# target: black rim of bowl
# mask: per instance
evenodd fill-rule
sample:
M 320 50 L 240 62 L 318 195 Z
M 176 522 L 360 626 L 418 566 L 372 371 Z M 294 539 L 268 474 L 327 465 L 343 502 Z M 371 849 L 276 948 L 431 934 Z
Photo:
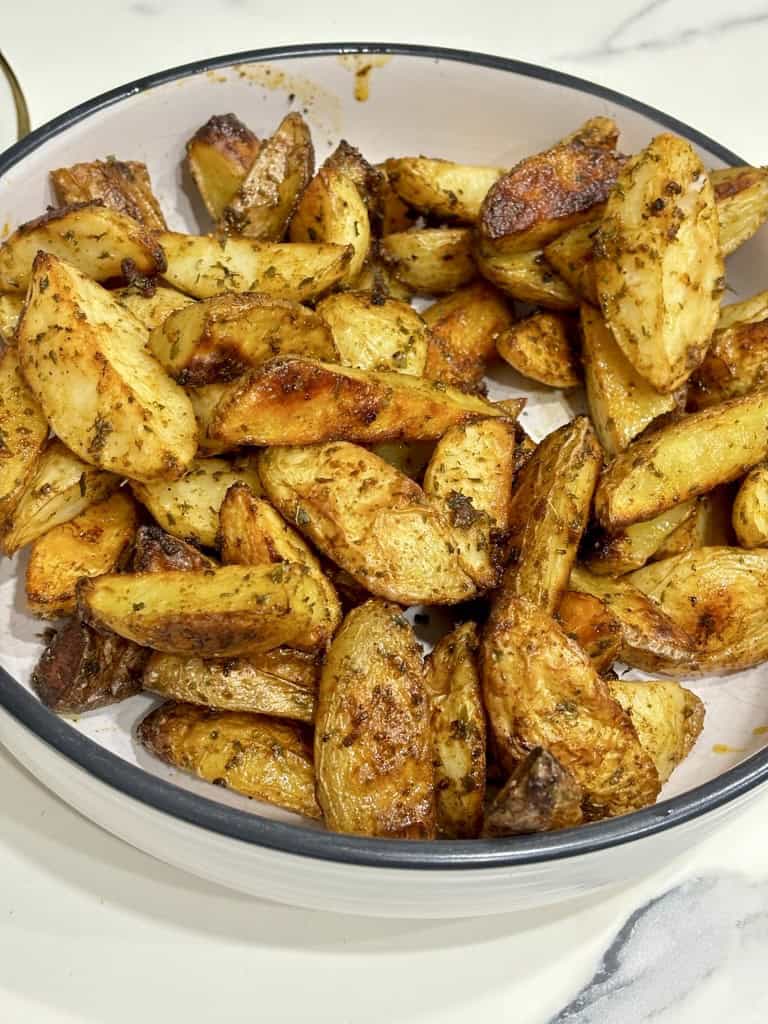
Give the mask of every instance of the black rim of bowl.
M 130 764 L 77 731 L 69 722 L 56 716 L 5 671 L 0 668 L 0 705 L 44 742 L 106 784 L 156 810 L 224 836 L 295 855 L 364 866 L 409 869 L 471 869 L 507 867 L 566 858 L 606 849 L 678 826 L 737 799 L 768 778 L 768 749 L 762 750 L 708 782 L 684 794 L 625 816 L 558 832 L 509 839 L 434 842 L 375 839 L 347 836 L 275 821 L 198 796 Z M 98 111 L 159 85 L 226 66 L 292 58 L 354 54 L 391 54 L 478 65 L 560 85 L 604 99 L 650 117 L 732 165 L 744 162 L 734 153 L 675 118 L 613 90 L 545 67 L 481 53 L 427 46 L 381 43 L 329 43 L 280 47 L 242 52 L 194 62 L 141 78 L 96 97 L 47 122 L 0 155 L 0 177 L 44 142 Z

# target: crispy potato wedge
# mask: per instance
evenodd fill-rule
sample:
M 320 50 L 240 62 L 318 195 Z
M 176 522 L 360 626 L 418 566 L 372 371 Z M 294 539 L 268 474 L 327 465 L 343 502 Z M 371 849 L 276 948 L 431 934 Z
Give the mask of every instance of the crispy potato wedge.
M 615 531 L 632 523 L 650 519 L 687 500 L 737 478 L 768 456 L 768 392 L 757 392 L 684 417 L 636 442 L 615 458 L 602 475 L 595 495 L 595 509 L 600 522 L 606 529 Z
M 452 528 L 458 556 L 464 571 L 470 575 L 480 589 L 489 589 L 498 584 L 503 566 L 507 533 L 509 527 L 510 497 L 515 470 L 515 445 L 514 425 L 502 419 L 485 419 L 472 424 L 451 428 L 439 441 L 427 467 L 423 484 L 426 495 L 440 509 Z
M 723 255 L 728 256 L 753 235 L 768 218 L 768 169 L 748 166 L 738 166 L 709 171 L 709 176 L 717 203 L 717 210 L 719 222 L 720 247 Z
M 428 701 L 420 647 L 409 625 L 396 606 L 380 601 L 369 601 L 349 613 L 329 649 L 321 675 L 315 729 L 315 759 L 318 799 L 329 830 L 361 835 L 407 838 L 433 838 L 435 834 L 435 799 Z
M 726 485 L 696 499 L 693 510 L 667 538 L 650 560 L 654 561 L 680 554 L 698 547 L 730 545 L 734 538 L 731 522 L 733 504 L 730 487 Z
M 141 574 L 109 574 L 80 581 L 77 588 L 80 617 L 98 629 L 107 629 L 143 645 L 166 653 L 224 658 L 259 653 L 284 645 L 312 651 L 324 645 L 331 637 L 330 618 L 323 589 L 305 567 L 292 562 L 278 565 L 229 566 L 192 572 L 172 571 Z
M 598 676 L 585 653 L 562 630 L 548 614 L 526 599 L 512 598 L 496 609 L 487 625 L 481 649 L 481 667 L 485 705 L 501 765 L 510 773 L 533 748 L 540 746 L 549 751 L 574 777 L 583 790 L 582 810 L 586 821 L 629 812 L 654 802 L 660 788 L 656 766 L 641 745 L 629 717 L 611 696 L 605 681 Z
M 136 273 L 151 277 L 165 272 L 166 261 L 162 246 L 155 235 L 130 217 L 98 203 L 85 203 L 54 210 L 19 227 L 0 247 L 0 291 L 25 292 L 30 281 L 37 252 L 41 250 L 68 263 L 95 281 L 131 276 Z
M 597 672 L 603 674 L 618 659 L 622 644 L 622 632 L 619 622 L 602 601 L 590 594 L 567 589 L 563 596 L 557 609 L 557 618 L 565 634 L 572 639 L 585 651 Z
M 768 318 L 761 321 L 737 324 L 727 329 L 715 331 L 708 353 L 692 379 L 688 394 L 688 406 L 694 410 L 701 410 L 766 387 L 768 383 Z
M 589 220 L 570 229 L 557 237 L 546 245 L 543 250 L 546 261 L 580 298 L 595 306 L 599 304 L 594 262 L 594 242 L 599 226 L 599 220 Z
M 0 343 L 0 522 L 11 512 L 21 496 L 31 476 L 35 471 L 41 453 L 48 435 L 48 423 L 37 400 L 22 377 L 17 351 Z
M 240 235 L 267 241 L 281 241 L 301 194 L 309 182 L 314 171 L 314 151 L 309 127 L 299 113 L 291 112 L 283 119 L 273 135 L 263 141 L 256 156 L 236 193 L 225 205 L 218 223 L 219 230 L 226 234 Z
M 510 326 L 496 338 L 497 352 L 502 359 L 523 375 L 538 382 L 552 387 L 566 389 L 577 387 L 581 382 L 581 368 L 571 340 L 572 325 L 569 319 L 561 313 L 547 312 L 537 312 Z
M 311 301 L 326 292 L 345 278 L 353 255 L 352 248 L 329 244 L 267 243 L 245 238 L 216 238 L 212 236 L 195 236 L 165 231 L 157 236 L 167 256 L 168 264 L 165 277 L 171 285 L 196 298 L 208 298 L 224 292 L 258 292 L 299 302 Z
M 206 457 L 226 452 L 232 448 L 230 444 L 214 440 L 209 435 L 208 430 L 219 402 L 227 392 L 228 384 L 223 382 L 188 389 L 187 393 L 195 415 L 198 437 L 197 457 Z
M 27 565 L 25 586 L 28 608 L 35 615 L 46 618 L 53 618 L 73 614 L 76 609 L 75 587 L 79 578 L 96 576 L 115 570 L 120 564 L 133 542 L 138 521 L 137 508 L 130 496 L 122 490 L 103 501 L 94 504 L 70 521 L 56 526 L 34 542 Z
M 595 120 L 587 122 L 571 136 L 545 151 L 522 160 L 490 188 L 482 205 L 479 222 L 481 236 L 494 243 L 498 251 L 521 252 L 539 248 L 564 231 L 594 216 L 595 209 L 605 202 L 617 179 L 621 163 L 615 152 L 618 133 L 614 125 L 612 130 L 604 132 L 602 124 L 595 130 Z
M 229 385 L 218 404 L 207 427 L 209 438 L 233 447 L 242 445 L 307 444 L 342 438 L 363 443 L 372 443 L 388 440 L 435 440 L 452 426 L 487 417 L 504 416 L 504 411 L 483 399 L 459 391 L 446 385 L 399 372 L 367 371 L 305 359 L 285 357 L 273 360 Z
M 245 482 L 259 494 L 261 490 L 258 474 L 254 464 L 249 464 L 246 459 L 238 466 L 221 459 L 195 459 L 181 478 L 174 481 L 159 481 L 152 483 L 131 483 L 134 495 L 146 507 L 164 530 L 193 544 L 209 547 L 216 547 L 219 525 L 219 510 L 229 487 L 238 482 Z
M 149 292 L 141 287 L 131 286 L 115 290 L 111 295 L 138 320 L 146 330 L 151 331 L 161 325 L 170 314 L 186 306 L 193 304 L 194 300 L 175 289 L 164 285 L 155 285 Z
M 424 228 L 387 234 L 379 243 L 379 254 L 396 278 L 414 292 L 429 295 L 439 295 L 449 293 L 471 281 L 476 275 L 476 268 L 472 253 L 472 238 L 470 230 L 465 228 Z
M 567 584 L 583 532 L 587 524 L 593 493 L 602 462 L 602 454 L 588 419 L 582 416 L 551 433 L 537 448 L 518 476 L 510 505 L 510 534 L 511 556 L 496 603 L 503 604 L 511 598 L 523 597 L 554 613 Z
M 724 547 L 705 547 L 646 566 L 629 577 L 633 585 L 655 601 L 676 625 L 693 637 L 701 670 L 706 673 L 739 671 L 768 660 L 768 550 Z
M 446 838 L 474 838 L 478 836 L 482 823 L 486 781 L 486 726 L 476 659 L 479 643 L 476 624 L 468 622 L 459 626 L 439 641 L 427 660 L 426 686 L 430 696 L 430 729 L 435 780 L 437 833 Z
M 167 533 L 156 525 L 138 527 L 136 534 L 131 565 L 131 571 L 135 573 L 143 573 L 167 571 L 194 571 L 217 567 L 217 562 L 197 549 L 191 544 Z
M 717 327 L 719 331 L 741 324 L 757 322 L 768 318 L 768 291 L 763 291 L 743 301 L 721 307 Z
M 259 152 L 260 141 L 233 113 L 212 116 L 186 144 L 187 164 L 203 201 L 212 219 L 218 221 L 227 205 L 235 196 Z
M 421 316 L 405 302 L 390 298 L 383 298 L 359 291 L 348 291 L 328 296 L 317 305 L 317 312 L 329 326 L 341 364 L 367 370 L 390 370 L 419 376 L 423 373 L 426 361 L 429 333 Z M 315 356 L 332 362 L 328 356 Z
M 540 747 L 535 747 L 517 766 L 486 812 L 482 833 L 483 838 L 494 838 L 547 831 L 579 825 L 583 822 L 582 803 L 584 794 L 573 775 L 563 767 L 555 757 Z
M 75 164 L 69 167 L 55 169 L 49 173 L 59 207 L 99 200 L 106 206 L 130 217 L 152 230 L 166 230 L 166 223 L 158 201 L 153 192 L 148 169 L 144 163 L 135 161 L 123 161 L 108 158 L 105 162 L 100 160 Z
M 181 384 L 192 387 L 233 379 L 248 369 L 279 355 L 294 354 L 335 362 L 338 354 L 330 328 L 318 314 L 295 302 L 258 294 L 225 294 L 192 304 L 172 314 L 150 334 L 150 350 L 168 373 Z
M 667 541 L 677 528 L 688 520 L 696 517 L 696 499 L 690 499 L 649 520 L 634 524 L 614 534 L 609 534 L 598 526 L 587 534 L 582 550 L 586 568 L 594 574 L 619 576 L 640 568 L 653 558 L 663 544 Z
M 144 666 L 150 654 L 149 650 L 111 633 L 101 634 L 76 618 L 69 618 L 55 634 L 48 644 L 32 674 L 32 687 L 46 706 L 59 713 L 82 713 L 121 701 L 141 691 Z
M 638 373 L 623 353 L 604 321 L 600 311 L 584 303 L 580 312 L 582 352 L 587 399 L 591 418 L 601 444 L 608 455 L 615 455 L 627 448 L 631 441 L 660 416 L 673 411 L 677 406 L 677 395 L 659 393 Z
M 367 208 L 359 189 L 353 180 L 337 167 L 325 164 L 307 186 L 298 202 L 290 224 L 289 237 L 292 243 L 323 243 L 346 247 L 352 254 L 346 266 L 342 280 L 345 284 L 353 281 L 361 271 L 368 256 L 371 245 L 370 221 Z
M 243 712 L 207 709 L 193 704 L 168 701 L 148 714 L 138 726 L 137 735 L 140 742 L 155 755 L 173 766 L 193 773 L 204 780 L 314 819 L 322 817 L 315 796 L 315 782 L 310 738 L 301 726 L 260 715 Z
M 482 205 L 489 190 L 505 172 L 502 168 L 461 164 L 446 160 L 421 157 L 388 158 L 384 166 L 388 179 L 396 193 L 410 206 L 425 215 L 432 215 L 461 223 L 474 224 L 479 218 Z
M 555 310 L 568 310 L 578 308 L 579 302 L 578 296 L 547 262 L 541 249 L 524 252 L 497 253 L 488 242 L 483 242 L 475 248 L 475 256 L 480 273 L 499 289 L 517 300 Z
M 627 161 L 606 206 L 596 241 L 595 271 L 602 312 L 622 351 L 638 372 L 658 390 L 668 394 L 681 386 L 703 359 L 718 317 L 720 293 L 724 284 L 717 215 L 713 189 L 691 144 L 677 136 L 666 133 L 657 136 L 643 152 Z
M 303 447 L 271 447 L 260 456 L 259 471 L 266 494 L 280 512 L 314 543 L 321 551 L 349 573 L 372 594 L 403 604 L 453 604 L 473 596 L 476 586 L 459 563 L 452 531 L 446 519 L 416 484 L 368 450 L 343 442 Z
M 17 294 L 9 293 L 0 295 L 0 340 L 8 346 L 15 345 L 16 327 L 24 305 L 24 296 Z
M 485 281 L 480 280 L 434 303 L 422 314 L 429 331 L 426 361 L 423 373 L 426 377 L 456 386 L 474 386 L 482 381 L 487 361 L 495 355 L 495 339 L 512 321 L 512 313 L 502 295 Z
M 652 757 L 662 784 L 668 780 L 674 769 L 690 752 L 703 728 L 705 715 L 705 706 L 696 694 L 672 681 L 650 681 L 634 682 L 623 680 L 609 680 L 608 685 L 610 693 L 630 717 L 642 746 Z
M 752 470 L 741 483 L 733 504 L 733 527 L 739 543 L 743 548 L 768 547 L 768 464 L 764 464 Z
M 18 500 L 5 519 L 1 550 L 9 556 L 60 524 L 68 522 L 83 512 L 91 505 L 104 499 L 117 489 L 121 478 L 89 465 L 81 460 L 57 440 L 52 440 L 48 445 L 36 463 L 22 490 Z
M 51 254 L 41 253 L 35 258 L 35 268 L 25 308 L 17 333 L 21 369 L 55 433 L 82 459 L 99 467 L 142 481 L 179 476 L 193 459 L 197 444 L 197 430 L 193 410 L 184 392 L 170 380 L 146 348 L 147 332 L 106 290 Z

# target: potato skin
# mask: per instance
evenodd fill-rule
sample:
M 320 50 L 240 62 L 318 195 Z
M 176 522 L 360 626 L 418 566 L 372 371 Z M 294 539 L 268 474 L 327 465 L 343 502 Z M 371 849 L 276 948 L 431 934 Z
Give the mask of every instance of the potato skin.
M 492 243 L 486 240 L 477 244 L 474 251 L 478 268 L 483 277 L 514 299 L 554 310 L 569 310 L 578 308 L 579 302 L 578 296 L 547 262 L 543 252 L 539 249 L 522 252 L 498 252 Z
M 143 573 L 163 571 L 195 571 L 214 568 L 217 563 L 192 545 L 165 532 L 158 525 L 140 526 L 135 537 L 131 571 L 135 573 Z
M 429 703 L 424 685 L 424 670 L 416 637 L 397 606 L 380 601 L 370 601 L 349 612 L 329 650 L 321 675 L 315 731 L 315 756 L 318 801 L 323 810 L 327 827 L 333 831 L 382 837 L 433 838 L 435 834 L 434 778 L 429 730 Z
M 10 513 L 20 499 L 25 487 L 35 470 L 48 435 L 48 423 L 39 404 L 27 385 L 22 375 L 17 352 L 12 348 L 4 346 L 0 341 L 0 521 Z
M 379 242 L 379 254 L 384 263 L 389 267 L 395 278 L 416 293 L 430 295 L 439 295 L 449 293 L 471 281 L 476 275 L 476 268 L 472 253 L 472 234 L 468 228 L 424 228 L 388 234 Z
M 52 170 L 50 176 L 59 206 L 100 200 L 108 207 L 124 214 L 152 230 L 166 230 L 166 224 L 158 201 L 153 192 L 150 178 L 146 165 L 141 162 L 110 159 L 76 164 L 69 167 Z
M 459 387 L 471 387 L 480 383 L 484 375 L 487 361 L 495 355 L 495 339 L 512 321 L 512 314 L 503 296 L 487 282 L 480 280 L 435 302 L 423 312 L 423 319 L 429 329 L 429 335 L 424 373 L 426 377 Z
M 620 623 L 601 600 L 590 594 L 568 589 L 563 595 L 557 610 L 557 619 L 566 635 L 577 643 L 589 657 L 595 670 L 601 674 L 610 668 L 619 656 L 622 644 L 622 633 Z
M 734 500 L 732 518 L 734 531 L 741 547 L 750 548 L 768 546 L 768 465 L 764 464 L 753 469 L 744 479 Z
M 340 363 L 365 370 L 390 370 L 419 376 L 423 373 L 426 360 L 429 334 L 422 318 L 408 303 L 392 298 L 384 298 L 360 291 L 349 291 L 328 296 L 317 305 L 317 312 L 329 325 Z M 317 357 L 329 361 L 327 355 Z
M 564 315 L 551 312 L 537 312 L 512 325 L 496 338 L 496 348 L 501 358 L 524 376 L 551 387 L 567 389 L 577 387 L 581 382 L 581 369 L 569 336 L 572 331 L 572 325 Z
M 233 113 L 212 116 L 186 143 L 187 164 L 203 201 L 212 219 L 217 222 L 228 202 L 235 196 L 259 151 L 260 141 Z
M 766 387 L 768 383 L 768 318 L 756 322 L 738 323 L 727 329 L 715 331 L 708 353 L 692 379 L 688 395 L 688 406 L 694 410 L 700 410 Z
M 169 701 L 148 714 L 138 726 L 137 737 L 146 748 L 167 763 L 195 774 L 206 781 L 234 790 L 254 799 L 268 802 L 313 819 L 322 817 L 314 795 L 314 776 L 310 741 L 301 726 L 255 714 L 210 709 L 191 704 Z
M 583 796 L 582 790 L 572 775 L 547 751 L 537 746 L 520 762 L 486 812 L 482 834 L 483 839 L 534 833 L 579 825 L 584 820 L 581 807 Z

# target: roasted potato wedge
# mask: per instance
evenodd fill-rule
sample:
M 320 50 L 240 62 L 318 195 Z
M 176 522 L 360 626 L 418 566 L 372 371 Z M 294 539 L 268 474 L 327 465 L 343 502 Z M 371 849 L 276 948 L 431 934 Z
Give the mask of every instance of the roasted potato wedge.
M 257 292 L 299 302 L 311 301 L 326 292 L 345 278 L 353 255 L 352 248 L 329 244 L 305 244 L 267 243 L 245 238 L 217 238 L 213 236 L 195 236 L 165 231 L 157 236 L 166 254 L 168 266 L 164 276 L 171 285 L 196 298 L 207 298 L 226 292 Z
M 216 547 L 219 525 L 219 510 L 229 487 L 238 482 L 245 482 L 259 494 L 261 490 L 257 469 L 245 460 L 238 466 L 217 458 L 193 460 L 183 477 L 176 481 L 147 483 L 130 483 L 135 497 L 148 508 L 155 519 L 164 530 L 193 544 L 209 547 Z
M 557 618 L 565 634 L 572 639 L 585 651 L 597 672 L 603 674 L 618 659 L 622 644 L 622 632 L 619 622 L 602 601 L 590 594 L 571 590 L 564 593 L 557 610 Z
M 719 314 L 719 300 L 724 283 L 717 214 L 713 189 L 691 144 L 666 132 L 656 137 L 644 151 L 626 162 L 605 208 L 596 242 L 595 272 L 602 312 L 618 344 L 639 374 L 661 392 L 670 393 L 681 386 L 703 359 Z
M 646 566 L 629 577 L 633 585 L 658 603 L 666 615 L 693 638 L 701 671 L 707 673 L 740 671 L 768 660 L 768 550 L 724 547 L 705 547 Z
M 154 285 L 149 291 L 139 286 L 128 286 L 112 292 L 113 297 L 137 319 L 147 331 L 151 331 L 161 325 L 170 314 L 186 306 L 193 304 L 194 300 L 175 289 L 164 285 Z
M 314 169 L 314 151 L 309 128 L 300 113 L 291 112 L 283 119 L 273 135 L 263 141 L 255 158 L 235 195 L 225 205 L 219 221 L 219 230 L 225 233 L 245 236 L 266 241 L 280 241 L 302 193 L 311 179 Z
M 696 499 L 692 514 L 684 518 L 680 524 L 666 539 L 650 560 L 654 561 L 680 554 L 698 547 L 730 545 L 734 538 L 731 522 L 733 504 L 730 487 L 726 485 Z
M 768 318 L 757 322 L 740 323 L 726 329 L 715 331 L 706 357 L 691 380 L 688 396 L 688 407 L 697 411 L 766 387 L 768 383 Z
M 433 838 L 435 834 L 435 798 L 428 702 L 420 646 L 398 607 L 381 601 L 368 601 L 348 614 L 329 649 L 321 675 L 315 727 L 315 759 L 318 799 L 328 828 L 337 832 L 384 837 Z
M 289 522 L 293 523 L 326 555 L 353 576 L 370 593 L 403 604 L 453 604 L 474 595 L 475 584 L 460 565 L 451 528 L 439 509 L 430 502 L 419 486 L 372 453 L 357 446 L 344 442 L 302 447 L 271 447 L 259 457 L 259 472 L 268 497 Z
M 259 139 L 233 113 L 212 116 L 186 144 L 187 164 L 203 201 L 212 219 L 218 221 L 227 205 L 235 196 L 259 152 L 260 146 Z
M 163 571 L 194 571 L 213 568 L 217 565 L 216 561 L 203 553 L 191 544 L 167 533 L 155 524 L 150 526 L 140 526 L 136 533 L 131 565 L 131 571 L 135 573 L 145 573 Z
M 496 338 L 496 348 L 502 359 L 523 375 L 538 382 L 552 387 L 566 389 L 577 387 L 581 382 L 581 368 L 571 340 L 573 325 L 562 313 L 546 312 L 537 312 L 510 326 Z
M 435 440 L 452 426 L 485 417 L 504 416 L 504 411 L 483 399 L 459 391 L 446 385 L 399 372 L 367 371 L 300 358 L 277 358 L 232 383 L 223 394 L 207 426 L 208 438 L 235 447 L 242 445 L 307 444 L 342 438 L 363 443 L 372 443 L 388 440 Z
M 437 835 L 453 839 L 477 837 L 482 824 L 486 781 L 486 726 L 476 659 L 479 642 L 475 623 L 469 622 L 459 626 L 439 641 L 430 655 L 427 664 L 426 683 L 430 698 L 430 729 L 435 777 Z
M 380 212 L 380 195 L 385 184 L 386 176 L 382 168 L 373 166 L 366 160 L 358 149 L 342 139 L 324 163 L 324 167 L 332 169 L 343 174 L 354 183 L 369 211 L 377 220 Z
M 478 220 L 483 202 L 489 190 L 505 172 L 502 168 L 461 164 L 446 160 L 421 157 L 403 157 L 387 159 L 384 166 L 388 179 L 396 193 L 409 205 L 424 215 L 432 215 L 461 223 L 474 224 Z
M 0 523 L 14 509 L 36 467 L 48 434 L 48 423 L 37 400 L 28 387 L 21 373 L 18 356 L 15 349 L 3 346 L 0 341 Z
M 156 236 L 132 218 L 98 203 L 84 203 L 50 211 L 41 217 L 20 226 L 0 247 L 0 291 L 25 292 L 30 281 L 36 256 L 40 250 L 68 263 L 95 281 L 131 276 L 136 273 L 150 277 L 164 273 L 166 266 L 164 251 Z
M 472 424 L 451 428 L 439 441 L 427 467 L 424 479 L 424 492 L 441 511 L 451 526 L 462 568 L 475 582 L 480 589 L 490 589 L 499 583 L 504 557 L 504 548 L 509 525 L 510 497 L 515 470 L 516 445 L 513 424 L 501 419 L 485 419 Z
M 720 246 L 723 256 L 729 256 L 744 242 L 754 235 L 758 229 L 768 218 L 768 168 L 737 166 L 710 171 L 709 176 L 717 203 L 719 226 Z
M 101 634 L 76 618 L 71 618 L 53 635 L 32 674 L 32 687 L 46 706 L 59 713 L 82 713 L 121 701 L 140 692 L 144 666 L 150 654 L 149 650 L 112 633 Z
M 113 571 L 123 560 L 135 536 L 138 519 L 136 504 L 123 490 L 102 501 L 94 504 L 70 521 L 56 526 L 33 543 L 26 569 L 26 593 L 28 608 L 33 614 L 46 618 L 53 618 L 73 614 L 76 608 L 75 588 L 79 578 L 96 576 Z
M 100 200 L 105 206 L 127 215 L 151 230 L 166 230 L 166 223 L 158 201 L 153 192 L 148 169 L 144 163 L 135 161 L 123 161 L 110 158 L 104 161 L 98 160 L 56 169 L 49 173 L 59 207 Z
M 768 291 L 763 291 L 743 301 L 721 307 L 717 326 L 718 330 L 724 330 L 739 324 L 757 322 L 768 318 Z
M 202 458 L 223 453 L 231 449 L 233 445 L 215 440 L 209 436 L 208 430 L 219 402 L 228 390 L 228 384 L 221 382 L 188 389 L 187 393 L 195 415 L 198 435 L 198 446 L 197 455 Z
M 599 226 L 599 220 L 589 220 L 570 229 L 547 244 L 543 251 L 546 262 L 551 266 L 579 297 L 595 306 L 599 305 L 594 259 L 594 242 Z
M 396 278 L 417 294 L 438 295 L 449 293 L 471 281 L 476 275 L 476 268 L 472 253 L 472 238 L 470 230 L 465 228 L 426 228 L 388 234 L 379 242 L 379 254 Z
M 579 825 L 583 822 L 582 803 L 584 794 L 572 774 L 564 768 L 554 756 L 540 747 L 535 747 L 518 765 L 487 810 L 482 833 L 483 839 L 534 833 Z
M 150 350 L 168 373 L 181 384 L 193 387 L 232 379 L 275 356 L 294 354 L 334 362 L 339 358 L 330 328 L 318 314 L 295 302 L 257 294 L 224 294 L 192 304 L 172 314 L 150 334 Z
M 672 681 L 650 681 L 634 682 L 618 679 L 607 682 L 612 696 L 631 718 L 641 744 L 652 757 L 662 784 L 668 780 L 674 769 L 690 752 L 703 728 L 706 709 L 701 699 L 689 690 Z
M 435 302 L 422 315 L 429 330 L 429 334 L 424 376 L 460 387 L 475 386 L 482 380 L 487 362 L 496 353 L 495 338 L 513 322 L 508 304 L 495 288 L 481 280 Z
M 325 164 L 307 186 L 298 202 L 290 224 L 289 236 L 292 243 L 325 243 L 345 247 L 351 254 L 342 278 L 344 284 L 353 281 L 361 271 L 368 256 L 371 245 L 371 232 L 368 211 L 359 189 L 353 180 L 337 167 Z
M 311 818 L 320 818 L 321 814 L 315 798 L 315 783 L 310 739 L 301 726 L 260 715 L 243 712 L 207 709 L 193 704 L 169 701 L 148 714 L 138 726 L 137 735 L 140 742 L 155 755 L 173 766 L 193 773 L 204 780 Z
M 615 458 L 602 475 L 595 495 L 595 509 L 600 522 L 606 529 L 614 531 L 637 522 L 650 519 L 687 500 L 737 478 L 768 456 L 768 391 L 751 394 L 684 417 L 636 442 Z
M 568 310 L 578 308 L 579 302 L 578 296 L 547 262 L 541 249 L 524 252 L 498 253 L 486 241 L 476 247 L 475 256 L 480 273 L 499 289 L 517 300 L 555 310 Z
M 658 774 L 650 755 L 642 748 L 630 719 L 615 700 L 585 654 L 546 612 L 524 598 L 513 598 L 496 609 L 488 623 L 481 648 L 481 661 L 484 699 L 499 758 L 504 769 L 511 773 L 533 748 L 540 746 L 549 751 L 574 777 L 583 790 L 582 810 L 586 821 L 629 812 L 654 802 L 660 788 Z
M 107 629 L 143 645 L 166 653 L 223 658 L 260 653 L 284 645 L 312 651 L 326 643 L 331 635 L 329 611 L 322 588 L 305 567 L 293 562 L 278 565 L 230 566 L 193 572 L 171 571 L 141 574 L 109 574 L 93 579 L 82 579 L 77 586 L 80 617 L 98 629 Z
M 734 530 L 739 543 L 744 548 L 768 547 L 768 464 L 764 464 L 752 470 L 742 482 L 734 500 L 732 521 Z
M 317 305 L 317 312 L 329 325 L 339 360 L 344 365 L 367 370 L 389 370 L 421 376 L 426 362 L 429 333 L 421 316 L 408 303 L 390 298 L 381 298 L 370 293 L 348 291 L 328 296 Z M 315 357 L 331 361 L 327 355 Z
M 620 576 L 640 568 L 653 558 L 663 544 L 667 541 L 677 528 L 688 520 L 696 517 L 696 499 L 690 499 L 652 519 L 629 526 L 615 534 L 610 534 L 598 527 L 588 532 L 582 551 L 586 567 L 594 574 Z
M 119 477 L 91 466 L 82 461 L 57 440 L 53 440 L 48 445 L 36 463 L 21 492 L 18 500 L 5 519 L 1 550 L 9 556 L 60 524 L 71 521 L 91 505 L 104 499 L 117 489 L 120 482 Z
M 82 459 L 99 467 L 139 480 L 177 477 L 187 468 L 197 448 L 197 429 L 193 410 L 185 393 L 171 381 L 146 349 L 147 332 L 108 292 L 74 268 L 48 253 L 38 254 L 25 308 L 17 333 L 19 358 L 23 374 L 55 433 Z
M 19 294 L 8 293 L 0 296 L 0 340 L 8 346 L 15 345 L 15 337 L 17 324 L 24 305 L 24 297 Z

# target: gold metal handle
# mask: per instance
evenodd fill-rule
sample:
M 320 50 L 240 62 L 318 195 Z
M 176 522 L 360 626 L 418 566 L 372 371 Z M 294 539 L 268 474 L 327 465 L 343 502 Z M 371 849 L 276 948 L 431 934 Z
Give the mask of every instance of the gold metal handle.
M 20 139 L 30 131 L 31 127 L 27 103 L 20 85 L 15 73 L 5 57 L 0 50 L 0 69 L 7 80 L 13 98 L 16 111 L 17 131 L 17 139 Z

